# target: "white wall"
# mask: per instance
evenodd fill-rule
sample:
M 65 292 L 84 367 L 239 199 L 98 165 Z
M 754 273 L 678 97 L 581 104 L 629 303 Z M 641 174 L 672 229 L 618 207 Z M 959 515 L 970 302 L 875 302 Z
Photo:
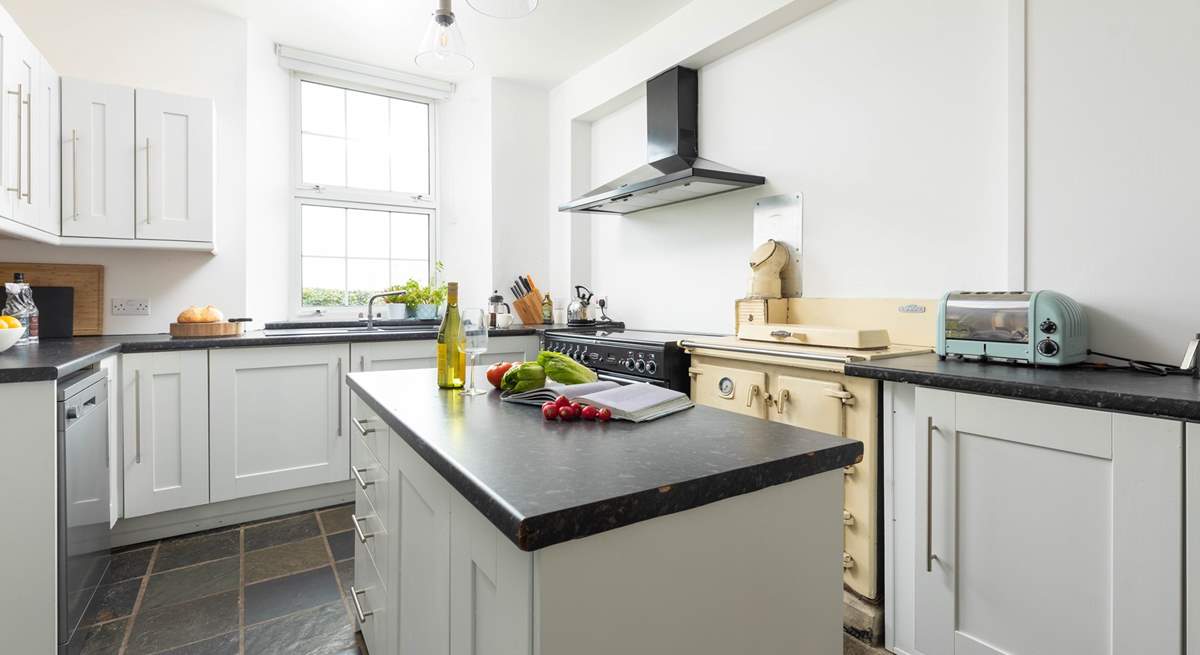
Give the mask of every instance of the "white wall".
M 0 258 L 6 261 L 65 262 L 105 265 L 105 296 L 150 298 L 153 314 L 149 317 L 105 317 L 106 333 L 163 332 L 181 309 L 191 304 L 216 304 L 232 316 L 242 315 L 247 308 L 245 219 L 246 211 L 246 22 L 185 3 L 153 0 L 4 0 L 5 8 L 62 75 L 215 99 L 216 117 L 216 236 L 219 254 L 126 251 L 105 249 L 60 248 L 22 241 L 0 240 Z
M 439 253 L 445 267 L 444 280 L 460 282 L 460 307 L 483 308 L 492 290 L 492 88 L 490 78 L 478 78 L 459 83 L 452 100 L 438 105 L 437 128 L 439 167 Z
M 247 58 L 247 132 L 246 227 L 246 275 L 247 313 L 257 323 L 288 318 L 288 285 L 289 265 L 293 260 L 289 232 L 291 228 L 291 183 L 290 104 L 291 82 L 289 73 L 277 64 L 273 40 L 257 29 L 253 23 L 247 23 Z
M 623 216 L 591 217 L 592 290 L 610 297 L 614 316 L 636 326 L 705 330 L 732 330 L 732 300 L 745 295 L 752 242 L 752 204 L 757 197 L 797 191 L 805 196 L 804 293 L 811 296 L 936 296 L 949 288 L 1002 288 L 1006 279 L 1007 151 L 1007 9 L 1005 3 L 965 3 L 958 0 L 923 0 L 903 4 L 878 0 L 843 0 L 700 69 L 700 145 L 702 156 L 767 177 L 768 185 L 690 203 Z M 592 185 L 599 185 L 645 160 L 645 102 L 642 98 L 593 123 L 590 159 Z
M 1070 294 L 1088 306 L 1096 350 L 1174 362 L 1180 357 L 1187 340 L 1200 330 L 1200 279 L 1197 275 L 1196 254 L 1200 238 L 1200 162 L 1200 4 L 1192 0 L 1148 0 L 1134 3 L 1117 0 L 1031 0 L 1029 7 L 1029 96 L 1028 266 L 1030 286 L 1054 288 Z

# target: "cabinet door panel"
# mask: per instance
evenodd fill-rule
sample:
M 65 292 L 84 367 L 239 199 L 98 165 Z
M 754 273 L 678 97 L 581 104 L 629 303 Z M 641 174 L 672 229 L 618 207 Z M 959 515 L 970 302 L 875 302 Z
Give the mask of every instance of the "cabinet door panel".
M 345 425 L 346 390 L 343 382 L 349 350 L 346 344 L 212 350 L 210 374 L 213 500 L 224 500 L 348 479 L 349 475 L 349 435 Z
M 382 582 L 382 578 L 362 543 L 356 539 L 355 548 L 354 583 L 352 592 L 355 598 L 350 600 L 356 613 L 360 607 L 366 621 L 358 621 L 365 642 L 370 653 L 391 653 L 396 652 L 391 646 L 389 627 L 395 623 L 388 605 L 388 594 Z
M 33 117 L 33 179 L 31 194 L 36 214 L 35 222 L 40 229 L 55 234 L 61 234 L 60 173 L 60 113 L 59 76 L 46 59 L 38 53 L 38 84 L 32 96 L 31 113 Z
M 135 95 L 136 190 L 135 197 L 137 221 L 136 238 L 193 241 L 213 241 L 214 164 L 213 101 L 138 89 Z
M 784 423 L 839 436 L 845 436 L 845 411 L 843 401 L 851 396 L 840 383 L 785 376 L 780 376 L 772 391 L 772 395 L 775 400 L 776 408 L 771 418 Z
M 0 66 L 0 217 L 15 219 L 14 209 L 17 193 L 8 189 L 17 186 L 17 137 L 18 133 L 17 120 L 17 85 L 20 80 L 18 43 L 25 38 L 14 21 L 6 12 L 0 10 L 0 56 L 3 60 Z
M 128 518 L 207 503 L 209 499 L 208 431 L 208 353 L 203 351 L 124 355 L 122 363 L 122 402 L 124 433 L 124 516 Z
M 451 623 L 450 627 L 451 655 L 529 655 L 532 651 L 530 627 L 532 623 L 532 555 L 519 550 L 461 496 L 456 493 L 452 496 L 451 517 Z
M 1186 631 L 1187 655 L 1200 655 L 1200 600 L 1200 576 L 1196 572 L 1200 571 L 1200 424 L 1188 423 L 1186 427 L 1185 468 L 1185 505 L 1187 509 L 1185 542 L 1186 546 L 1185 559 L 1185 570 L 1190 573 L 1186 577 L 1186 596 L 1189 600 L 1187 604 Z
M 134 89 L 64 77 L 62 81 L 62 234 L 66 236 L 132 239 L 135 235 L 134 200 Z
M 37 210 L 31 190 L 34 174 L 32 141 L 35 133 L 33 115 L 30 109 L 33 95 L 39 82 L 37 53 L 21 32 L 16 31 L 11 39 L 6 40 L 4 51 L 4 65 L 9 78 L 4 100 L 10 119 L 11 148 L 5 155 L 11 175 L 6 182 L 6 191 L 12 198 L 12 219 L 32 227 L 39 227 Z
M 693 367 L 692 399 L 697 403 L 759 418 L 767 418 L 767 377 L 765 372 L 706 364 Z
M 452 491 L 447 482 L 397 436 L 392 434 L 393 471 L 399 472 L 395 481 L 398 497 L 399 567 L 389 575 L 391 580 L 398 580 L 399 596 L 398 615 L 402 617 L 396 646 L 399 652 L 444 655 L 449 652 L 450 524 L 450 502 Z

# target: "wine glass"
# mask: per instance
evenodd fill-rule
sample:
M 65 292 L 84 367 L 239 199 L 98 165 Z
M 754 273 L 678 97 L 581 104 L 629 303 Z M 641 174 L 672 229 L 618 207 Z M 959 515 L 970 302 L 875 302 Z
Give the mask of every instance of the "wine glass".
M 474 375 L 477 357 L 487 351 L 488 333 L 488 327 L 485 312 L 481 309 L 470 308 L 461 310 L 461 321 L 464 337 L 464 351 L 469 357 L 469 370 L 468 374 L 469 386 L 460 393 L 469 396 L 484 394 L 486 390 L 476 388 Z

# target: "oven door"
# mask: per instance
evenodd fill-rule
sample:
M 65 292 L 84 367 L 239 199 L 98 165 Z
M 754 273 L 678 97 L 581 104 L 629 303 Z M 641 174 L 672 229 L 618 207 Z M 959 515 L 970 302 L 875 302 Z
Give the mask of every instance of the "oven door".
M 627 374 L 591 369 L 596 372 L 600 380 L 611 381 L 622 383 L 628 383 L 643 382 L 666 388 L 669 386 L 665 381 Z

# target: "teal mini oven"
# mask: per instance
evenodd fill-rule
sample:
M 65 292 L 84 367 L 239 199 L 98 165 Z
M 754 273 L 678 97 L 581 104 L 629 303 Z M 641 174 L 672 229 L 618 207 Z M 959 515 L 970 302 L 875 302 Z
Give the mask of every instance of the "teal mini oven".
M 1086 358 L 1089 345 L 1087 317 L 1082 306 L 1068 296 L 1052 291 L 1029 292 L 949 292 L 942 297 L 939 307 L 938 322 L 937 354 L 944 360 L 949 355 L 964 358 L 1061 366 L 1081 362 Z

